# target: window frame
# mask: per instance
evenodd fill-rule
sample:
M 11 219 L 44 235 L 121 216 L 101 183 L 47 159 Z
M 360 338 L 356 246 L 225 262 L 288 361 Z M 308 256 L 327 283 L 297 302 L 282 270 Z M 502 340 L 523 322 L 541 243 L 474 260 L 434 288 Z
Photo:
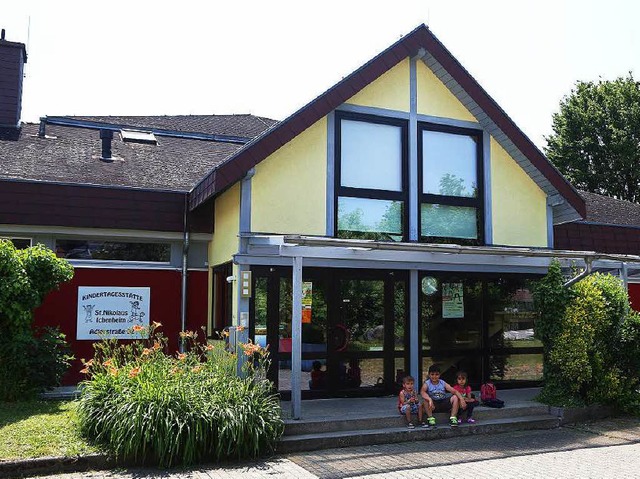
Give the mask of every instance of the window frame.
M 339 228 L 338 205 L 340 197 L 346 197 L 379 200 L 399 201 L 403 202 L 401 241 L 407 241 L 409 229 L 409 175 L 408 140 L 408 121 L 404 119 L 383 117 L 366 114 L 336 111 L 335 116 L 335 136 L 334 203 L 334 236 L 339 238 Z M 383 190 L 368 188 L 355 188 L 341 185 L 342 143 L 342 120 L 356 121 L 375 124 L 399 127 L 401 132 L 401 178 L 402 186 L 400 191 Z
M 484 201 L 484 191 L 483 130 L 422 122 L 418 122 L 417 128 L 418 182 L 418 201 L 417 208 L 418 232 L 418 242 L 425 243 L 452 243 L 464 245 L 485 245 L 485 239 L 484 224 L 485 220 Z M 433 194 L 424 193 L 423 136 L 423 131 L 428 131 L 474 137 L 476 141 L 476 175 L 477 193 L 475 197 L 464 197 Z M 422 236 L 422 204 L 443 205 L 448 206 L 471 207 L 476 209 L 476 217 L 477 239 L 445 236 Z

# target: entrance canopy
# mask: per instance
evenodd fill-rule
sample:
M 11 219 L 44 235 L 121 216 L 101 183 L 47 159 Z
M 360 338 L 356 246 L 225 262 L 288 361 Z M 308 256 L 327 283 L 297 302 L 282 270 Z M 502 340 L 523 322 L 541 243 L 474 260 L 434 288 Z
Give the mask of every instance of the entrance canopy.
M 295 235 L 261 235 L 249 234 L 241 236 L 242 252 L 234 255 L 234 261 L 245 269 L 255 266 L 288 266 L 292 268 L 291 357 L 291 387 L 292 413 L 294 420 L 301 417 L 302 307 L 302 267 L 325 268 L 375 269 L 407 270 L 409 279 L 409 356 L 412 376 L 417 377 L 419 356 L 419 323 L 418 284 L 419 272 L 424 271 L 466 273 L 546 274 L 553 259 L 558 260 L 568 275 L 575 275 L 574 270 L 583 271 L 566 284 L 570 284 L 593 272 L 609 272 L 619 275 L 625 283 L 631 278 L 640 278 L 640 256 L 605 254 L 589 251 L 577 251 L 497 246 L 469 246 L 416 243 L 388 242 Z
M 292 235 L 244 235 L 247 245 L 246 253 L 234 255 L 234 260 L 237 264 L 252 265 L 274 265 L 291 266 L 293 257 L 303 258 L 304 266 L 315 267 L 422 270 L 427 269 L 445 271 L 545 274 L 552 260 L 557 259 L 564 268 L 585 268 L 589 262 L 593 271 L 610 272 L 626 270 L 627 277 L 640 279 L 640 256 L 597 253 L 592 251 L 555 250 L 546 248 L 531 248 L 496 246 L 463 246 L 452 244 L 438 244 L 391 242 Z

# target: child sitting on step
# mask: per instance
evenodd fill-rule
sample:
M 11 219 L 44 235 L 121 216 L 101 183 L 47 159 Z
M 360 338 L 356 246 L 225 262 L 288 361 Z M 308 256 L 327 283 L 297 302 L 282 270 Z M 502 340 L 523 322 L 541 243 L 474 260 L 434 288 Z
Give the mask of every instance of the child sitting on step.
M 452 387 L 460 393 L 466 405 L 466 422 L 473 425 L 476 421 L 472 416 L 474 407 L 478 405 L 478 401 L 471 392 L 471 388 L 468 384 L 468 377 L 465 371 L 459 371 L 456 378 L 456 384 Z M 462 419 L 458 418 L 458 423 L 462 423 Z
M 398 398 L 398 411 L 406 416 L 407 426 L 410 429 L 416 428 L 415 427 L 411 420 L 411 414 L 417 414 L 420 425 L 427 426 L 422 422 L 423 412 L 423 406 L 420 402 L 414 386 L 415 382 L 413 376 L 407 376 L 403 378 L 403 388 L 400 392 Z
M 449 422 L 451 427 L 458 427 L 457 413 L 460 408 L 465 409 L 467 406 L 461 394 L 440 378 L 440 370 L 439 366 L 434 364 L 429 367 L 428 374 L 428 378 L 424 383 L 421 389 L 421 395 L 425 401 L 428 418 L 428 427 L 435 427 L 436 423 L 435 417 L 433 417 L 433 412 L 450 412 Z

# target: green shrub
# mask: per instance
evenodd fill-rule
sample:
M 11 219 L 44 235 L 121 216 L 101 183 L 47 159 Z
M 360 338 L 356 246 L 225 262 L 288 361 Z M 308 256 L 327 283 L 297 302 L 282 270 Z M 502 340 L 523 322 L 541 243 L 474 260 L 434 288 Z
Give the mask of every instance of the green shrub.
M 83 384 L 78 410 L 83 433 L 117 458 L 142 464 L 151 463 L 167 466 L 182 464 L 186 465 L 204 461 L 255 457 L 272 451 L 284 428 L 278 399 L 265 375 L 268 359 L 266 350 L 250 343 L 244 346 L 244 352 L 254 360 L 245 361 L 243 377 L 236 375 L 236 358 L 241 352 L 227 353 L 222 342 L 207 345 L 199 344 L 194 333 L 184 333 L 191 347 L 187 352 L 173 356 L 166 354 L 166 339 L 155 331 L 157 323 L 151 328 L 150 339 L 141 339 L 125 346 L 109 339 L 96 344 L 94 359 L 84 364 L 89 377 Z
M 0 400 L 9 401 L 32 396 L 44 389 L 58 384 L 62 375 L 69 365 L 71 357 L 63 335 L 57 329 L 47 329 L 37 332 L 32 329 L 33 310 L 40 305 L 45 296 L 62 282 L 70 280 L 73 275 L 73 268 L 66 260 L 57 258 L 52 251 L 41 245 L 17 251 L 10 241 L 0 239 Z
M 539 397 L 543 402 L 561 406 L 574 406 L 597 403 L 613 404 L 623 410 L 636 411 L 640 398 L 638 391 L 640 340 L 640 315 L 631 312 L 627 292 L 619 278 L 597 273 L 588 276 L 569 288 L 563 288 L 564 279 L 558 262 L 554 262 L 549 269 L 549 274 L 536 285 L 534 296 L 540 315 L 536 325 L 536 335 L 543 341 L 544 359 L 544 386 Z

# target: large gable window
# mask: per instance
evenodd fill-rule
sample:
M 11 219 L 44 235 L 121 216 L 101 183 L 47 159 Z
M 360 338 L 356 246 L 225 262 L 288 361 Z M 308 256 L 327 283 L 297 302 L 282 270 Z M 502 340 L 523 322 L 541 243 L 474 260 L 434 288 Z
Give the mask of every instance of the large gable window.
M 336 144 L 337 159 L 336 170 L 337 195 L 336 200 L 337 237 L 400 241 L 406 238 L 407 183 L 406 172 L 407 155 L 406 150 L 406 122 L 399 120 L 390 120 L 361 115 L 342 114 L 337 115 Z
M 422 124 L 419 126 L 418 145 L 419 149 L 420 207 L 419 212 L 420 240 L 428 242 L 452 242 L 464 244 L 482 244 L 482 227 L 483 223 L 482 206 L 482 138 L 478 131 Z

